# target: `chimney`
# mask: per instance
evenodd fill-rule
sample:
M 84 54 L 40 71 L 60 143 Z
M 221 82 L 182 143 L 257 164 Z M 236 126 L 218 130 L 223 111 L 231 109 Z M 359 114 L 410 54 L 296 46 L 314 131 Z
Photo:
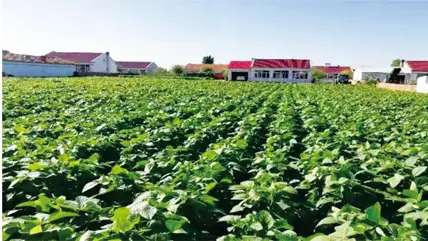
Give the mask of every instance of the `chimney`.
M 109 69 L 109 61 L 110 59 L 109 52 L 106 52 L 106 72 L 109 73 L 110 72 Z
M 402 58 L 400 67 L 403 68 L 404 66 L 404 64 L 405 60 L 403 59 Z
M 41 63 L 42 62 L 46 62 L 46 56 L 40 56 Z

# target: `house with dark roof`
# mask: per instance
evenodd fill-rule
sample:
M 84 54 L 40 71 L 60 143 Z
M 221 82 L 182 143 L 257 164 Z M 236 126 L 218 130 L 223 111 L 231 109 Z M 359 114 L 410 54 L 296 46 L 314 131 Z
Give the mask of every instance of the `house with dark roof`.
M 338 66 L 331 66 L 330 64 L 326 64 L 323 66 L 314 66 L 314 68 L 319 70 L 325 73 L 325 79 L 330 80 L 334 80 L 337 76 L 346 71 L 352 71 L 352 68 L 349 66 L 342 66 L 336 65 Z
M 247 80 L 252 81 L 275 82 L 291 82 L 310 83 L 312 79 L 311 61 L 307 59 L 265 59 L 253 58 L 252 61 L 231 61 L 228 67 L 228 80 Z
M 154 62 L 146 62 L 126 61 L 117 61 L 118 69 L 120 73 L 124 73 L 147 74 L 153 73 L 158 67 Z
M 45 56 L 50 57 L 56 57 L 75 63 L 75 71 L 78 72 L 106 73 L 118 73 L 118 67 L 115 61 L 110 56 L 109 52 L 101 53 L 102 52 L 97 53 L 91 52 L 60 52 L 52 51 Z
M 75 67 L 74 63 L 67 61 L 57 57 L 43 56 L 39 56 L 20 54 L 10 53 L 9 51 L 3 50 L 2 53 L 2 71 L 4 76 L 31 77 L 60 77 L 73 76 L 74 71 Z

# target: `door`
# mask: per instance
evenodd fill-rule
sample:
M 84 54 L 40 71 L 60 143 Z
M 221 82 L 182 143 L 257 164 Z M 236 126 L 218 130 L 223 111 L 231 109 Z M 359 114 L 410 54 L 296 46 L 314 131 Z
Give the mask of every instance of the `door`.
M 248 74 L 249 76 L 248 72 L 232 72 L 231 77 L 233 78 L 230 80 L 237 81 L 248 81 Z

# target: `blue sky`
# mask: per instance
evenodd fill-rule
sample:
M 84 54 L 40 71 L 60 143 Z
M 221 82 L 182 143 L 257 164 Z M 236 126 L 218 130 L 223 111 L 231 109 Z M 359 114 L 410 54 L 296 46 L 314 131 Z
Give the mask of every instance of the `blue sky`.
M 213 54 L 217 63 L 227 63 L 231 60 L 249 60 L 254 57 L 263 58 L 309 58 L 316 64 L 350 65 L 354 67 L 389 65 L 394 58 L 421 60 L 428 60 L 428 1 L 394 1 L 380 0 L 374 1 L 348 0 L 266 0 L 262 1 L 226 0 L 72 0 L 3 0 L 2 11 L 2 48 L 13 52 L 40 55 L 53 51 L 81 51 L 102 52 L 109 51 L 115 60 L 151 60 L 163 67 L 169 67 L 174 64 L 199 63 L 204 55 Z

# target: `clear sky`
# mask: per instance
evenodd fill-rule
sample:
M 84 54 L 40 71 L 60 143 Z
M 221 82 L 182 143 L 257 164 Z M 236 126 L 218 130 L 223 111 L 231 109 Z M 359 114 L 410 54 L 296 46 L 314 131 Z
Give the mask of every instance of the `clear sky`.
M 42 0 L 2 0 L 2 48 L 12 52 L 39 55 L 54 51 L 81 51 L 102 52 L 109 51 L 114 60 L 132 60 L 153 61 L 163 67 L 169 67 L 175 64 L 199 63 L 204 55 L 213 55 L 216 63 L 227 63 L 231 60 L 250 60 L 254 57 L 259 58 L 309 58 L 316 64 L 330 63 L 334 65 L 369 66 L 380 66 L 389 65 L 394 58 L 400 58 L 418 60 L 428 60 L 428 0 L 413 1 L 361 0 L 266 0 L 260 1 L 226 0 Z

